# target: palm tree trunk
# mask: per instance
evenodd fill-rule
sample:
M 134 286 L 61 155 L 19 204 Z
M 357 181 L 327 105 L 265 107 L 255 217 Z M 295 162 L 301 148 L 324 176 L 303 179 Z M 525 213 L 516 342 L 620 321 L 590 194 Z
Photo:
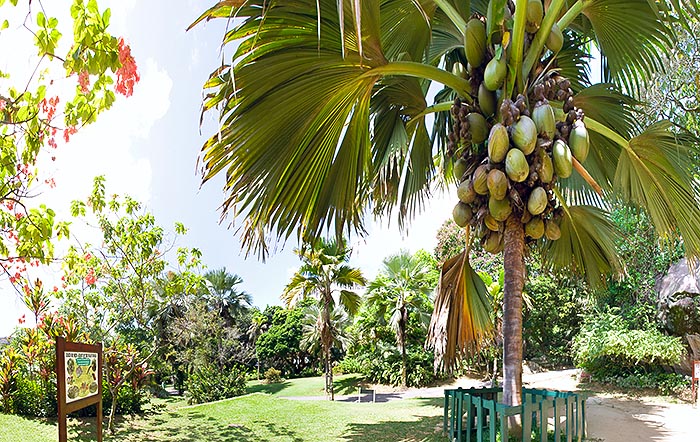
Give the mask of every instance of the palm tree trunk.
M 402 363 L 402 387 L 407 387 L 407 365 L 406 344 L 406 340 L 405 333 L 407 318 L 407 311 L 405 307 L 401 307 L 401 318 L 399 321 L 399 345 L 401 353 Z
M 518 216 L 512 214 L 506 222 L 504 238 L 504 295 L 503 306 L 504 310 L 503 319 L 503 373 L 504 377 L 503 394 L 503 400 L 506 405 L 513 406 L 521 405 L 522 401 L 522 293 L 525 281 L 524 247 L 525 243 L 524 228 Z M 509 422 L 511 429 L 511 434 L 519 433 L 521 423 L 517 420 Z
M 323 315 L 322 322 L 321 338 L 322 342 L 324 361 L 325 381 L 326 397 L 332 401 L 334 400 L 334 396 L 331 361 L 331 347 L 332 343 L 330 313 L 330 301 L 326 299 L 324 303 L 322 314 Z

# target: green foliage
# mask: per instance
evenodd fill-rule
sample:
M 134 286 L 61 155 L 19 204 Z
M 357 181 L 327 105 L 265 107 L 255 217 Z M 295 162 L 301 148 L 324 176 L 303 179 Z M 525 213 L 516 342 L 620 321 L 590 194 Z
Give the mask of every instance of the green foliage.
M 535 360 L 542 365 L 547 366 L 569 365 L 573 363 L 572 351 L 571 347 L 574 337 L 578 334 L 586 306 L 586 298 L 585 287 L 563 275 L 553 275 L 549 273 L 533 274 L 526 283 L 525 290 L 531 306 L 524 313 L 523 327 L 524 355 L 527 360 Z
M 198 366 L 189 377 L 186 383 L 187 395 L 189 403 L 199 403 L 210 402 L 222 399 L 238 396 L 245 394 L 246 382 L 246 378 L 244 370 L 237 366 L 232 367 L 227 370 L 221 370 L 214 365 Z
M 282 381 L 282 375 L 281 371 L 276 369 L 272 367 L 271 367 L 265 371 L 264 375 L 265 381 L 267 384 L 271 384 L 278 383 Z
M 53 382 L 48 382 L 38 377 L 24 375 L 18 377 L 16 383 L 16 389 L 12 396 L 13 409 L 12 413 L 25 416 L 38 417 L 53 417 L 57 415 L 57 407 L 56 386 Z
M 598 378 L 632 373 L 639 367 L 653 367 L 662 364 L 672 365 L 679 362 L 685 350 L 680 338 L 667 336 L 654 329 L 643 330 L 630 328 L 630 324 L 615 311 L 599 312 L 587 318 L 581 327 L 581 331 L 575 340 L 573 348 L 576 364 Z
M 304 315 L 303 308 L 286 309 L 276 306 L 266 307 L 263 313 L 267 319 L 265 325 L 268 329 L 258 337 L 255 346 L 258 359 L 262 368 L 269 367 L 275 367 L 288 377 L 298 376 L 304 369 L 316 364 L 317 359 L 306 351 L 301 349 L 301 342 L 303 334 L 303 321 Z
M 356 354 L 343 360 L 339 364 L 339 368 L 344 373 L 361 373 L 368 382 L 380 384 L 398 386 L 402 385 L 402 360 L 401 353 L 394 348 L 386 347 L 383 352 Z M 419 347 L 410 347 L 407 352 L 408 373 L 407 386 L 412 387 L 421 387 L 433 384 L 438 378 L 435 374 L 433 368 L 434 359 L 433 354 Z
M 649 389 L 657 391 L 663 395 L 671 395 L 678 396 L 687 391 L 690 387 L 690 377 L 675 373 L 666 373 L 655 371 L 647 372 L 636 371 L 630 374 L 603 377 L 601 381 L 627 390 L 632 389 L 642 390 Z

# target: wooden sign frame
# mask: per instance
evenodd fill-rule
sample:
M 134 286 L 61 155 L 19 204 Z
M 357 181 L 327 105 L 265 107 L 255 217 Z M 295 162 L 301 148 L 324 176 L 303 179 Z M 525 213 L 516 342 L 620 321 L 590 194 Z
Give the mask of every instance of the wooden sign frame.
M 103 365 L 102 350 L 102 344 L 93 345 L 66 341 L 63 337 L 56 338 L 56 364 L 57 386 L 58 422 L 59 442 L 67 442 L 67 414 L 94 404 L 97 404 L 97 441 L 102 442 L 102 422 L 103 418 L 102 399 L 102 369 Z M 97 353 L 97 381 L 98 385 L 96 394 L 94 394 L 68 402 L 67 397 L 66 372 L 66 352 L 93 353 Z

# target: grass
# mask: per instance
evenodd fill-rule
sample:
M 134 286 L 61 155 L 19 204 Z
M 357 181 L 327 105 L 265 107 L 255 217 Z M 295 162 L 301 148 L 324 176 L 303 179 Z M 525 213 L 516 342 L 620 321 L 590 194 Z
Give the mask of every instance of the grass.
M 325 396 L 324 389 L 324 377 L 309 377 L 296 379 L 286 380 L 280 383 L 267 384 L 262 381 L 249 381 L 247 388 L 247 393 L 266 393 L 278 397 L 298 397 Z M 357 374 L 348 374 L 344 375 L 334 376 L 334 391 L 336 395 L 348 395 L 357 394 L 357 388 L 363 379 L 361 375 Z
M 268 385 L 254 384 L 248 388 L 259 391 L 237 398 L 194 406 L 187 406 L 181 398 L 154 401 L 154 409 L 142 415 L 120 418 L 117 422 L 115 436 L 105 435 L 104 441 L 148 442 L 167 441 L 193 442 L 203 440 L 210 442 L 232 441 L 313 442 L 337 441 L 348 442 L 402 441 L 409 442 L 436 442 L 445 440 L 441 434 L 442 422 L 442 399 L 410 399 L 379 403 L 332 402 L 323 400 L 289 400 L 279 396 L 318 396 L 317 385 L 323 385 L 323 378 L 287 380 L 281 388 L 276 387 L 269 393 L 260 392 Z M 55 419 L 31 419 L 0 414 L 0 442 L 42 442 L 55 441 L 57 432 Z M 69 441 L 96 441 L 94 419 L 69 419 Z M 338 385 L 348 384 L 354 393 L 358 376 L 339 376 Z

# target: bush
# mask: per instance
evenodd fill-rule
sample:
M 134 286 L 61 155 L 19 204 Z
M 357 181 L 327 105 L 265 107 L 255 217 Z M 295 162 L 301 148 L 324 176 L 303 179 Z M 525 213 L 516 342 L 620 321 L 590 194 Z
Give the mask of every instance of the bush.
M 267 369 L 264 374 L 265 382 L 268 384 L 278 383 L 282 381 L 281 372 L 281 371 L 271 367 L 271 368 Z
M 690 378 L 686 376 L 674 373 L 636 373 L 624 376 L 614 376 L 603 378 L 602 381 L 626 389 L 652 389 L 657 391 L 663 395 L 680 395 L 690 388 Z
M 56 386 L 51 382 L 44 381 L 39 378 L 34 379 L 23 376 L 19 376 L 16 380 L 16 390 L 12 393 L 13 413 L 19 415 L 35 417 L 51 417 L 57 415 L 57 401 Z
M 667 336 L 655 329 L 641 330 L 630 329 L 625 320 L 614 312 L 605 312 L 588 318 L 581 327 L 581 331 L 574 341 L 574 352 L 577 365 L 590 373 L 597 379 L 602 379 L 608 377 L 633 374 L 639 370 L 654 371 L 659 364 L 671 365 L 679 362 L 685 350 L 680 338 Z
M 368 382 L 396 386 L 401 385 L 401 355 L 397 350 L 379 355 L 373 354 L 365 354 L 358 356 L 345 358 L 340 364 L 344 373 L 361 373 Z M 433 371 L 433 353 L 419 349 L 409 349 L 407 356 L 407 365 L 408 369 L 407 384 L 411 387 L 420 387 L 432 384 L 437 379 Z
M 356 357 L 347 356 L 336 365 L 333 370 L 334 374 L 341 374 L 362 373 L 365 371 L 361 360 L 355 356 Z
M 208 365 L 198 368 L 189 376 L 186 382 L 186 388 L 189 403 L 201 403 L 214 401 L 242 395 L 245 393 L 246 381 L 245 371 L 236 365 L 227 371 L 221 370 L 213 365 Z

